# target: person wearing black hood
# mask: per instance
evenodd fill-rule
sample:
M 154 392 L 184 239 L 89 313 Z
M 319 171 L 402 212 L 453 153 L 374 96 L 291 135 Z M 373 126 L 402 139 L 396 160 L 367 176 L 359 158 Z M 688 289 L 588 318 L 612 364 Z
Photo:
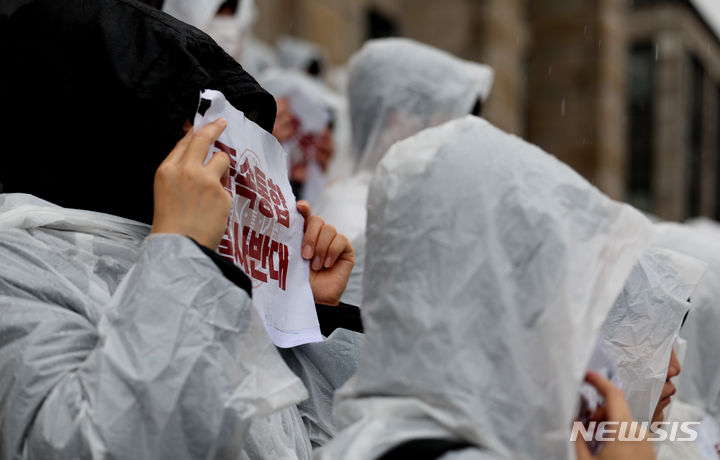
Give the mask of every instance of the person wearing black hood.
M 223 119 L 183 137 L 183 124 L 193 117 L 202 88 L 220 89 L 230 102 L 265 130 L 271 131 L 276 111 L 274 99 L 206 34 L 135 0 L 10 0 L 0 4 L 0 84 L 2 148 L 0 156 L 0 284 L 0 458 L 262 458 L 264 452 L 277 452 L 280 437 L 291 447 L 293 458 L 310 458 L 311 446 L 295 405 L 307 397 L 307 390 L 279 356 L 251 302 L 249 280 L 242 272 L 214 255 L 228 217 L 229 199 L 222 186 L 228 158 L 220 152 L 204 167 L 201 159 L 225 126 Z M 345 242 L 322 287 L 324 293 L 339 291 L 318 300 L 333 304 L 344 286 L 327 285 L 327 279 L 346 279 L 352 265 L 352 247 L 306 207 L 299 207 L 307 222 L 306 239 L 317 254 L 331 246 L 327 233 Z M 266 437 L 253 437 L 251 427 L 258 420 L 271 431 Z M 279 425 L 266 422 L 281 413 Z

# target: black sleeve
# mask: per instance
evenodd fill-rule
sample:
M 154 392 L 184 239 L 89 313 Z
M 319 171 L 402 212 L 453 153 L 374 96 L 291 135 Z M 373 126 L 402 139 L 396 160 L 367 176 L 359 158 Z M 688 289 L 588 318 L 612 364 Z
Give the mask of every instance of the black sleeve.
M 340 306 L 332 306 L 316 304 L 316 309 L 322 334 L 327 338 L 336 328 L 341 328 L 362 333 L 363 329 L 360 313 L 360 309 L 358 307 L 340 303 Z M 212 260 L 226 278 L 245 291 L 252 297 L 252 291 L 251 282 L 248 276 L 238 267 L 228 260 L 208 248 L 201 245 L 193 240 L 198 247 Z
M 252 297 L 252 288 L 250 279 L 241 269 L 228 260 L 208 248 L 201 245 L 191 238 L 191 239 L 215 264 L 226 278 L 240 288 L 247 292 L 248 296 Z
M 405 459 L 422 460 L 435 460 L 450 452 L 474 447 L 473 445 L 461 440 L 441 439 L 414 439 L 396 446 L 377 459 L 380 460 L 401 460 Z
M 341 303 L 337 306 L 332 306 L 316 304 L 316 309 L 320 325 L 322 336 L 328 337 L 335 329 L 340 328 L 362 333 L 364 332 L 359 308 L 357 307 Z

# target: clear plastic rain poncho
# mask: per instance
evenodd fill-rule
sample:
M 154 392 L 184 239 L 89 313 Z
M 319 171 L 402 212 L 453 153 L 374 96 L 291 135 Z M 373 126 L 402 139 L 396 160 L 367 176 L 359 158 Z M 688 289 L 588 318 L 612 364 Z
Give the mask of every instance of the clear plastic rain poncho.
M 322 78 L 324 73 L 327 69 L 329 60 L 327 53 L 320 45 L 304 39 L 294 36 L 285 35 L 279 37 L 276 41 L 277 57 L 281 67 L 307 72 L 313 63 L 317 63 L 319 73 L 317 77 Z
M 618 366 L 618 375 L 621 386 L 634 419 L 651 422 L 667 377 L 671 352 L 684 318 L 691 305 L 688 301 L 706 269 L 706 264 L 695 258 L 667 249 L 652 247 L 642 255 L 633 269 L 602 328 L 603 348 Z
M 720 223 L 714 220 L 707 217 L 697 217 L 686 221 L 686 224 L 693 228 L 701 231 L 707 234 L 716 238 L 720 238 Z
M 679 335 L 687 341 L 687 346 L 683 367 L 678 380 L 678 398 L 704 410 L 720 425 L 720 366 L 717 365 L 720 352 L 720 287 L 720 237 L 685 225 L 670 223 L 658 224 L 659 234 L 658 244 L 700 259 L 708 264 L 707 272 L 700 282 L 691 298 L 692 309 Z
M 245 45 L 245 41 L 256 18 L 257 12 L 254 0 L 240 0 L 233 14 L 225 15 L 220 15 L 216 14 L 209 22 L 204 31 L 214 39 L 224 50 L 238 61 L 241 59 Z
M 274 50 L 264 43 L 255 38 L 252 34 L 252 27 L 257 17 L 257 8 L 254 0 L 240 0 L 234 13 L 229 15 L 216 15 L 224 0 L 164 0 L 162 10 L 175 17 L 202 30 L 212 37 L 226 52 L 241 63 L 246 71 L 254 76 L 258 74 L 268 66 L 278 65 Z
M 106 214 L 61 208 L 26 194 L 0 194 L 0 458 L 130 458 L 134 459 L 257 458 L 311 458 L 311 445 L 295 404 L 309 395 L 300 380 L 290 371 L 271 342 L 247 293 L 226 279 L 214 263 L 188 238 L 178 235 L 149 235 L 149 226 Z
M 427 130 L 395 145 L 377 168 L 368 199 L 367 265 L 362 312 L 366 338 L 357 373 L 336 394 L 335 417 L 342 431 L 316 455 L 323 460 L 375 458 L 393 446 L 413 438 L 459 438 L 501 458 L 574 459 L 569 439 L 571 422 L 578 412 L 579 390 L 600 327 L 653 230 L 649 221 L 632 207 L 612 201 L 560 161 L 516 137 L 504 133 L 479 118 L 470 116 Z
M 704 443 L 705 433 L 703 433 L 703 426 L 709 423 L 708 416 L 702 409 L 681 400 L 676 400 L 671 403 L 671 410 L 665 420 L 669 422 L 690 423 L 702 422 L 699 426 L 696 424 L 689 426 L 697 432 L 697 439 L 692 442 L 665 439 L 657 448 L 657 460 L 716 460 L 720 457 L 717 452 L 715 445 L 718 441 L 708 443 Z M 720 440 L 720 433 L 716 433 L 715 438 Z
M 352 131 L 353 150 L 357 158 L 356 176 L 339 181 L 329 186 L 316 207 L 317 212 L 351 239 L 364 233 L 366 216 L 366 204 L 368 184 L 376 165 L 392 144 L 424 129 L 469 114 L 478 99 L 485 100 L 490 92 L 493 76 L 492 69 L 484 65 L 462 60 L 440 50 L 412 40 L 394 39 L 369 40 L 350 60 L 348 90 Z

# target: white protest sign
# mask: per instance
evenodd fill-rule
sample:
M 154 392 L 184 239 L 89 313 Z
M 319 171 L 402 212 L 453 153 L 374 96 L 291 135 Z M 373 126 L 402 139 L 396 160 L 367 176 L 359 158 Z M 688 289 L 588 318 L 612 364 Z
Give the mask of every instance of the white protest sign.
M 301 258 L 304 220 L 296 209 L 295 198 L 290 187 L 286 166 L 286 154 L 273 136 L 248 119 L 228 102 L 222 93 L 212 90 L 206 90 L 201 93 L 201 101 L 193 124 L 195 131 L 219 118 L 227 119 L 227 127 L 209 151 L 206 161 L 217 151 L 222 150 L 230 156 L 230 181 L 226 188 L 234 198 L 228 228 L 217 251 L 243 270 L 252 280 L 253 303 L 263 319 L 268 333 L 276 345 L 284 348 L 322 340 L 309 279 L 309 263 Z

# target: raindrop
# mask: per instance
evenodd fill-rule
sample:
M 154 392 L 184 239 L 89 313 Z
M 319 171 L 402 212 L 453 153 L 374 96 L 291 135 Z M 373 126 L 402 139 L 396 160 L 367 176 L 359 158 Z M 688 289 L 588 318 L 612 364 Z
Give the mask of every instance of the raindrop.
M 655 61 L 658 61 L 659 59 L 659 44 L 655 44 Z
M 561 101 L 561 116 L 563 116 L 564 118 L 566 111 L 566 101 L 564 97 Z
M 548 69 L 548 76 L 551 76 L 552 74 L 552 66 L 549 66 Z

